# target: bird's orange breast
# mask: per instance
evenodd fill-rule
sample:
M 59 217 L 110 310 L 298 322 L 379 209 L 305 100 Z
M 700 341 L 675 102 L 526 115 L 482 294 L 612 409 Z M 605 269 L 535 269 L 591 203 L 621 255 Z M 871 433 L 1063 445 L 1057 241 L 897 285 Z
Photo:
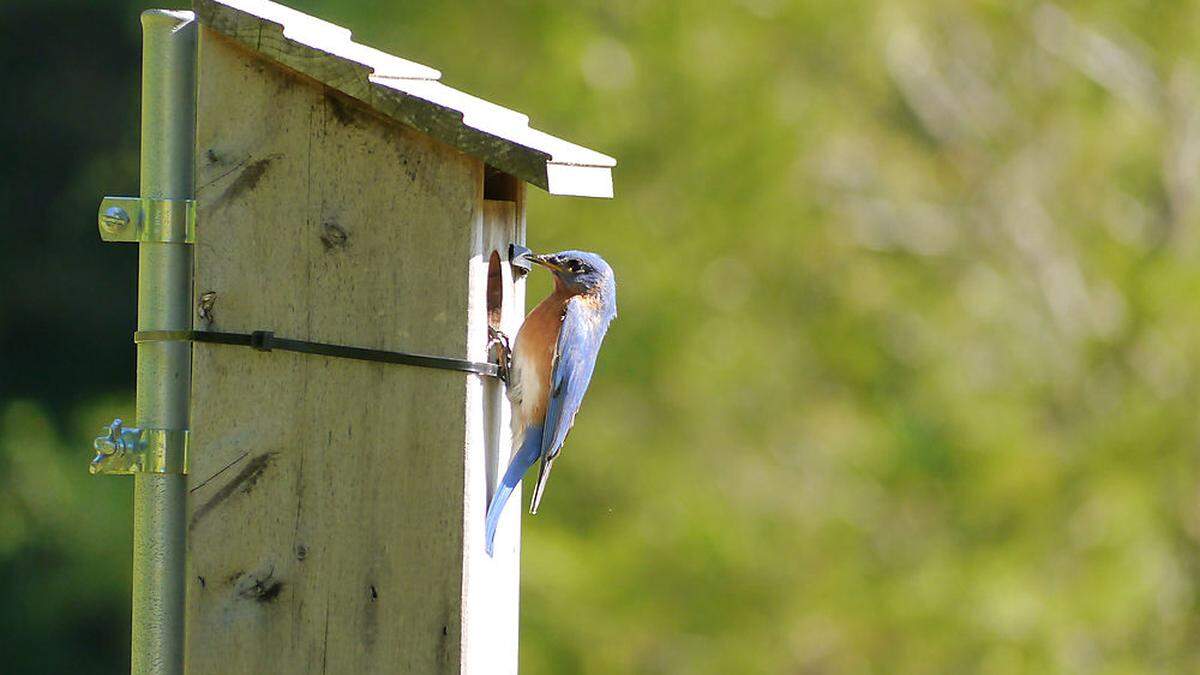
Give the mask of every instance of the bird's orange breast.
M 522 430 L 529 424 L 540 424 L 545 417 L 554 355 L 565 308 L 570 296 L 556 291 L 539 303 L 526 318 L 516 338 L 513 355 L 514 392 L 519 393 L 519 400 L 513 400 L 513 414 L 514 430 Z

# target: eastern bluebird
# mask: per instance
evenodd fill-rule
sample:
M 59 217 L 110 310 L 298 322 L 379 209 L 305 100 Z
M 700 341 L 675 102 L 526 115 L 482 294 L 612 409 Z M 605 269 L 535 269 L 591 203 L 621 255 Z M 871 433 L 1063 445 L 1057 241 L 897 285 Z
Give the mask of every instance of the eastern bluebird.
M 529 256 L 532 261 L 549 269 L 554 274 L 554 290 L 526 318 L 515 340 L 507 392 L 512 410 L 513 447 L 518 448 L 499 484 L 488 508 L 486 519 L 486 551 L 491 556 L 498 520 L 510 495 L 536 460 L 542 459 L 538 479 L 531 501 L 530 514 L 536 514 L 551 469 L 571 428 L 592 374 L 599 349 L 609 324 L 616 315 L 616 283 L 611 267 L 597 254 L 577 251 L 565 251 L 543 256 Z

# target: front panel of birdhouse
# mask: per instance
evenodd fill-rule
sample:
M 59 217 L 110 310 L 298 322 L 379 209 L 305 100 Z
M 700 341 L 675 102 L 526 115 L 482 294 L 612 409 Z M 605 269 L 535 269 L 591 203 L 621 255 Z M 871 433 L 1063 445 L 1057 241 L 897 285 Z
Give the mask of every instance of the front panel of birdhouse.
M 428 673 L 515 669 L 517 535 L 520 515 L 511 508 L 493 560 L 482 554 L 483 517 L 488 495 L 509 455 L 507 410 L 498 381 L 460 372 L 196 343 L 193 361 L 188 537 L 187 666 L 190 673 Z M 246 333 L 262 329 L 293 339 L 485 361 L 488 318 L 514 335 L 522 314 L 523 292 L 506 262 L 507 244 L 524 240 L 523 184 L 494 177 L 486 200 L 483 162 L 371 111 L 368 106 L 267 59 L 206 28 L 200 35 L 196 153 L 195 329 Z

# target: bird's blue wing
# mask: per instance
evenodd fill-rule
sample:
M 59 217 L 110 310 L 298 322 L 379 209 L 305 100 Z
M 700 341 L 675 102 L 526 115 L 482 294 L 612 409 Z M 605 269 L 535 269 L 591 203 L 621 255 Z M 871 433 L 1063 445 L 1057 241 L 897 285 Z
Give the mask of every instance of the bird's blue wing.
M 488 506 L 485 524 L 485 550 L 490 557 L 493 553 L 494 540 L 500 517 L 509 498 L 527 471 L 536 461 L 540 455 L 542 434 L 542 426 L 530 426 L 525 432 L 521 447 L 513 457 Z
M 571 428 L 590 381 L 604 334 L 604 326 L 583 298 L 577 297 L 568 301 L 558 339 L 550 380 L 550 395 L 543 430 L 541 453 L 542 463 L 530 507 L 531 513 L 536 513 L 551 468 Z

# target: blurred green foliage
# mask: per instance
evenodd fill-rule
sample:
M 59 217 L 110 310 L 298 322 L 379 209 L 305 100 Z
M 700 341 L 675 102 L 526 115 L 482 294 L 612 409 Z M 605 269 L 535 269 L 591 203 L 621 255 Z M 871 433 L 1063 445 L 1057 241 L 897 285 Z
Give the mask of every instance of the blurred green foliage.
M 292 6 L 352 28 L 360 41 L 442 69 L 446 83 L 531 114 L 535 125 L 618 157 L 614 202 L 556 199 L 532 192 L 529 241 L 535 249 L 585 248 L 603 253 L 618 272 L 621 312 L 540 515 L 525 522 L 521 665 L 525 673 L 1119 673 L 1200 671 L 1200 466 L 1200 313 L 1190 304 L 1200 291 L 1200 6 L 1195 3 L 865 2 L 386 2 L 293 1 Z M 25 103 L 0 108 L 8 178 L 0 181 L 0 348 L 0 652 L 21 657 L 19 672 L 118 672 L 127 658 L 129 486 L 86 477 L 87 438 L 128 402 L 134 271 L 127 255 L 94 244 L 93 213 L 98 196 L 130 189 L 136 166 L 136 3 L 10 2 L 0 9 L 0 77 Z

